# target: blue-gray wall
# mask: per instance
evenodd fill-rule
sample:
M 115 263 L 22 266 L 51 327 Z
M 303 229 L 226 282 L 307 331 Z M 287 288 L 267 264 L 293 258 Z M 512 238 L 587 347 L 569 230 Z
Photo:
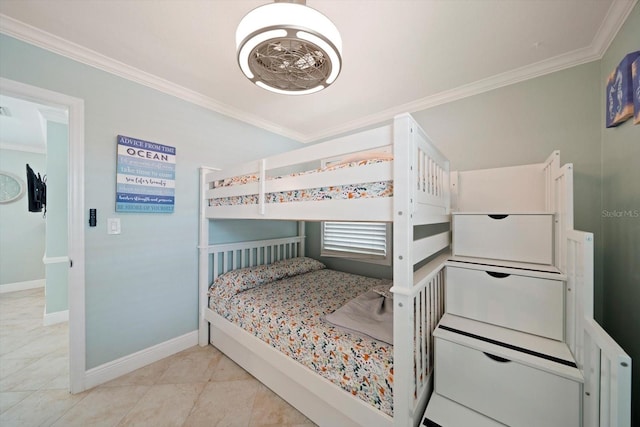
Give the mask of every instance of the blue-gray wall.
M 298 148 L 300 144 L 181 100 L 6 36 L 0 36 L 0 76 L 83 99 L 85 103 L 85 199 L 87 221 L 89 208 L 97 208 L 98 225 L 94 228 L 86 226 L 85 243 L 86 277 L 86 368 L 92 368 L 187 333 L 197 329 L 198 271 L 197 259 L 199 166 L 221 167 Z M 115 212 L 116 138 L 118 133 L 175 147 L 177 152 L 175 213 L 170 214 L 127 214 Z M 109 216 L 121 218 L 122 235 L 106 235 L 106 220 Z M 248 222 L 244 229 L 246 235 L 262 233 L 263 224 L 254 225 Z
M 68 125 L 49 121 L 47 125 L 47 206 L 46 229 L 46 259 L 53 259 L 68 256 L 68 198 L 67 194 L 68 168 Z M 46 263 L 45 267 L 46 275 L 45 310 L 47 314 L 63 311 L 68 309 L 68 263 L 64 262 Z
M 45 270 L 43 260 L 45 249 L 45 236 L 46 224 L 42 213 L 36 213 L 28 212 L 28 199 L 26 193 L 22 198 L 14 202 L 0 205 L 0 286 L 10 284 L 45 279 Z M 37 173 L 46 174 L 46 155 L 6 149 L 0 149 L 0 170 L 12 173 L 21 178 L 26 185 L 26 166 L 27 162 Z
M 600 115 L 599 65 L 596 61 L 543 76 L 419 112 L 413 115 L 450 161 L 452 170 L 468 170 L 510 166 L 543 162 L 555 150 L 560 150 L 562 163 L 574 163 L 574 225 L 576 229 L 593 232 L 596 240 L 596 258 L 595 313 L 597 320 L 602 318 L 601 250 L 600 227 L 600 140 L 599 119 Z
M 633 412 L 631 425 L 636 426 L 640 425 L 640 125 L 633 125 L 632 119 L 614 128 L 606 128 L 604 123 L 605 111 L 605 95 L 606 79 L 626 54 L 640 50 L 640 3 L 633 10 L 601 61 L 601 73 L 599 82 L 600 100 L 600 126 L 602 138 L 602 237 L 604 249 L 604 273 L 603 277 L 604 297 L 604 327 L 615 340 L 629 353 L 633 360 L 632 404 Z
M 600 133 L 600 62 L 592 62 L 417 112 L 411 114 L 450 161 L 451 169 L 460 171 L 510 166 L 543 162 L 555 150 L 560 150 L 562 163 L 574 163 L 574 216 L 576 229 L 593 232 L 596 240 L 596 254 L 595 315 L 597 320 L 602 320 L 602 237 L 600 227 L 601 138 Z M 370 274 L 387 274 L 387 270 L 375 265 L 360 263 L 347 264 L 344 260 L 322 259 L 335 267 L 358 273 L 366 271 Z M 319 227 L 311 225 L 309 234 L 312 240 L 307 244 L 313 255 L 319 255 L 320 235 Z

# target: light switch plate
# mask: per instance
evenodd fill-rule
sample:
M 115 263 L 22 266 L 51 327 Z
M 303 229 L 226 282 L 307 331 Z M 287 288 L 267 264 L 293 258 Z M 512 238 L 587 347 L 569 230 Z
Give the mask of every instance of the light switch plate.
M 107 218 L 107 233 L 110 234 L 120 234 L 121 232 L 121 227 L 120 218 Z

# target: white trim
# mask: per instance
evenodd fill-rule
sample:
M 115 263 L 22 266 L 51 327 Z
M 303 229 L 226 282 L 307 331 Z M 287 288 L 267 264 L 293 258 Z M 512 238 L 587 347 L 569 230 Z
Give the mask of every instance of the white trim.
M 609 9 L 608 12 L 590 46 L 598 53 L 600 59 L 603 57 L 613 40 L 624 23 L 635 6 L 638 0 L 614 0 Z
M 20 145 L 2 142 L 0 142 L 0 149 L 32 153 L 39 154 L 46 154 L 46 147 L 37 147 L 24 145 Z
M 269 131 L 296 140 L 302 140 L 306 137 L 299 133 L 245 112 L 189 89 L 111 58 L 92 50 L 27 24 L 3 14 L 0 14 L 0 32 L 15 38 L 79 62 L 187 101 L 194 104 Z
M 198 331 L 196 330 L 161 343 L 101 365 L 86 371 L 85 385 L 87 389 L 94 387 L 126 374 L 184 350 L 194 346 L 198 345 Z
M 45 255 L 42 260 L 45 265 L 54 264 L 65 263 L 69 263 L 70 260 L 68 256 L 50 257 L 48 257 Z
M 74 60 L 168 94 L 227 116 L 294 140 L 305 143 L 312 142 L 390 119 L 397 114 L 405 112 L 415 112 L 475 95 L 596 60 L 600 60 L 638 0 L 614 0 L 594 39 L 589 46 L 561 55 L 433 95 L 405 104 L 313 134 L 303 134 L 247 113 L 203 95 L 194 91 L 128 65 L 0 13 L 0 32 Z
M 45 121 L 49 121 L 53 122 L 68 125 L 68 115 L 66 110 L 62 110 L 57 108 L 52 108 L 54 109 L 43 107 L 39 107 L 38 111 Z
M 49 106 L 63 108 L 68 111 L 69 123 L 68 204 L 68 258 L 73 261 L 73 267 L 69 269 L 68 281 L 69 303 L 69 353 L 70 391 L 75 394 L 85 390 L 86 349 L 85 328 L 85 302 L 84 223 L 84 103 L 82 99 L 72 97 L 56 92 L 0 77 L 0 90 L 3 94 Z
M 532 79 L 586 63 L 601 59 L 601 55 L 591 47 L 580 49 L 506 72 L 438 93 L 373 114 L 308 136 L 303 142 L 316 141 L 389 120 L 396 115 L 407 112 L 412 113 L 417 112 L 452 102 Z
M 78 393 L 87 389 L 84 383 L 86 372 L 85 289 L 85 277 L 84 196 L 84 122 L 84 101 L 76 98 L 70 98 L 68 102 L 69 123 L 68 130 L 69 145 L 68 184 L 68 254 L 72 266 L 69 270 L 68 282 L 70 319 L 69 328 L 70 387 L 72 393 Z
M 56 312 L 48 313 L 46 311 L 46 305 L 44 310 L 45 310 L 43 317 L 43 326 L 48 326 L 60 323 L 67 322 L 69 319 L 69 310 L 65 310 Z
M 37 280 L 24 281 L 5 284 L 0 285 L 0 294 L 25 290 L 40 288 L 45 288 L 45 279 L 35 279 Z
M 308 136 L 300 142 L 309 143 L 386 121 L 398 114 L 416 112 L 476 95 L 569 68 L 601 59 L 634 7 L 638 0 L 614 0 L 607 13 L 606 17 L 593 40 L 589 46 L 487 78 L 432 95 L 373 114 Z

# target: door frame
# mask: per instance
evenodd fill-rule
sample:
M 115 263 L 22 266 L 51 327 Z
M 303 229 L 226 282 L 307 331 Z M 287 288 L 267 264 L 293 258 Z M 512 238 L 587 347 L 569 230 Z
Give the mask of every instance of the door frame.
M 84 100 L 42 88 L 0 77 L 0 92 L 6 95 L 66 110 L 68 114 L 69 144 L 68 157 L 68 219 L 68 256 L 70 263 L 68 278 L 69 340 L 69 385 L 71 393 L 78 393 L 86 390 L 86 345 L 85 322 L 85 297 L 84 216 Z

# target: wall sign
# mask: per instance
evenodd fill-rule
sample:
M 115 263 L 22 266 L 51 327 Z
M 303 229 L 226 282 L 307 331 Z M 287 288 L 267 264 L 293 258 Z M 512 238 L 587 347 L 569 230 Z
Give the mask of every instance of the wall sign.
M 175 194 L 175 179 L 176 149 L 173 147 L 120 135 L 117 136 L 117 173 L 116 212 L 169 213 L 174 212 Z

